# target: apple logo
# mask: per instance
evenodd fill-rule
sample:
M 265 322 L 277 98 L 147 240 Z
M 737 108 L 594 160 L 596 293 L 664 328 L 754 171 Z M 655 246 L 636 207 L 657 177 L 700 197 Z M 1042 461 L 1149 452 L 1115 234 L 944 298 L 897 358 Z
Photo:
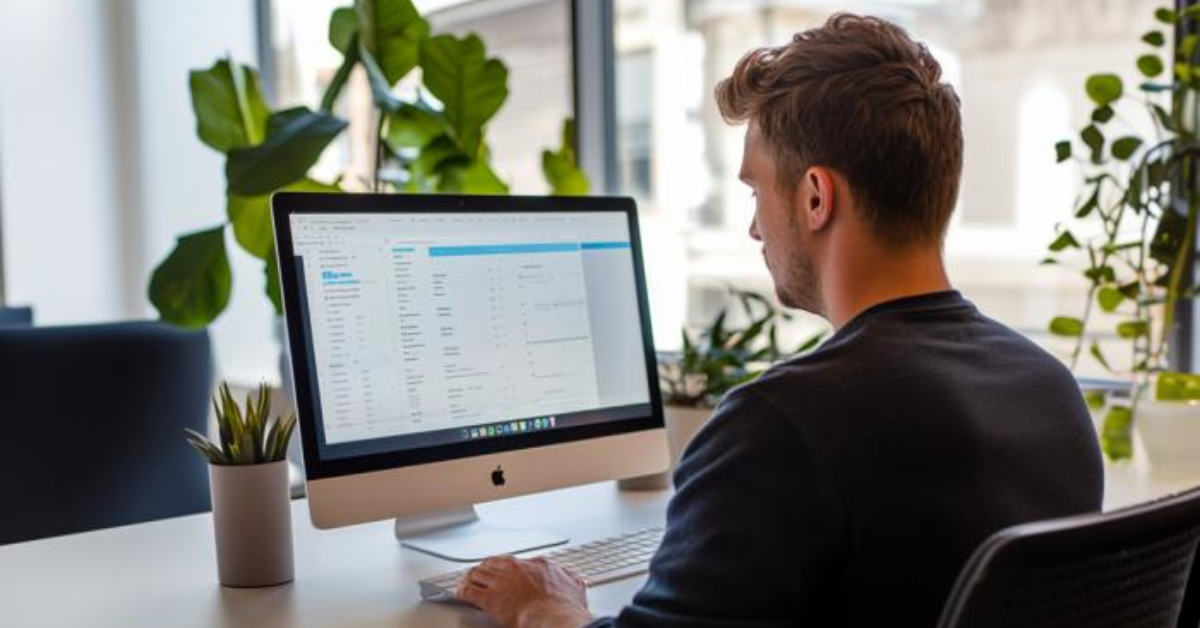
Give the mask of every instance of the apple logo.
M 506 482 L 504 476 L 504 472 L 501 466 L 499 464 L 491 474 L 491 480 L 494 486 L 503 486 Z

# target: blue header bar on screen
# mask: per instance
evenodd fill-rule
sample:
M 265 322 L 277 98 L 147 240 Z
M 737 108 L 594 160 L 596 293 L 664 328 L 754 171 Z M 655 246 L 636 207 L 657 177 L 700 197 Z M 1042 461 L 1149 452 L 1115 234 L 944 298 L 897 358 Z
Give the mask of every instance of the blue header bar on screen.
M 629 248 L 631 243 L 627 242 L 602 242 L 503 244 L 473 245 L 457 246 L 435 246 L 429 248 L 430 257 L 514 254 L 549 253 L 574 252 L 582 250 L 610 249 Z
M 581 249 L 586 250 L 611 249 L 626 249 L 630 248 L 630 242 L 626 241 L 613 241 L 609 242 L 587 242 L 581 243 Z

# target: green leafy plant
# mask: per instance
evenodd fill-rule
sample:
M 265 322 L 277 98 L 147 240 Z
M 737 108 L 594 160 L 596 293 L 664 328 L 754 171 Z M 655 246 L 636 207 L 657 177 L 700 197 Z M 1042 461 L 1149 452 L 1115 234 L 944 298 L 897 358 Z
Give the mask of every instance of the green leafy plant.
M 1196 159 L 1200 152 L 1197 124 L 1200 118 L 1200 64 L 1196 57 L 1197 34 L 1187 35 L 1170 48 L 1165 30 L 1194 23 L 1200 16 L 1200 6 L 1178 12 L 1164 7 L 1154 13 L 1161 27 L 1142 35 L 1148 50 L 1134 62 L 1143 79 L 1131 95 L 1118 75 L 1100 72 L 1087 78 L 1084 88 L 1095 108 L 1077 138 L 1060 141 L 1055 147 L 1058 162 L 1073 160 L 1082 170 L 1084 186 L 1076 201 L 1073 224 L 1059 225 L 1044 263 L 1074 266 L 1090 285 L 1081 316 L 1057 316 L 1048 324 L 1051 333 L 1074 340 L 1069 363 L 1075 369 L 1085 349 L 1104 369 L 1130 380 L 1134 393 L 1128 402 L 1110 404 L 1101 435 L 1103 449 L 1112 460 L 1131 456 L 1131 432 L 1138 402 L 1150 388 L 1151 377 L 1167 383 L 1194 376 L 1169 372 L 1169 345 L 1179 301 L 1194 298 L 1198 292 L 1187 270 L 1193 266 L 1200 193 Z M 1129 356 L 1129 369 L 1117 369 L 1102 347 L 1094 325 L 1096 309 L 1119 318 L 1111 332 L 1124 343 Z M 1153 134 L 1139 134 L 1120 115 L 1125 106 L 1142 107 L 1154 124 Z M 1097 409 L 1106 405 L 1102 393 L 1092 393 L 1088 402 Z
M 707 328 L 696 334 L 690 334 L 686 328 L 682 330 L 682 350 L 676 359 L 659 362 L 659 376 L 665 404 L 695 407 L 713 407 L 726 392 L 761 375 L 770 364 L 791 353 L 801 353 L 818 346 L 824 334 L 814 335 L 790 352 L 781 349 L 778 339 L 778 328 L 781 323 L 793 319 L 790 314 L 778 308 L 766 297 L 757 293 L 730 288 L 730 292 L 736 299 L 748 323 L 742 328 L 727 325 L 728 309 L 723 309 Z
M 213 400 L 219 434 L 219 443 L 214 443 L 204 436 L 190 429 L 185 430 L 188 442 L 213 465 L 248 465 L 280 461 L 286 458 L 288 444 L 296 422 L 294 413 L 270 419 L 271 408 L 270 389 L 266 384 L 260 384 L 256 395 L 247 394 L 244 411 L 235 401 L 226 382 L 222 382 L 217 395 Z
M 485 130 L 508 97 L 508 68 L 498 59 L 490 57 L 478 35 L 434 34 L 410 0 L 355 0 L 354 4 L 331 12 L 328 41 L 343 57 L 316 110 L 303 106 L 272 110 L 262 94 L 258 73 L 252 68 L 224 58 L 207 69 L 191 71 L 189 83 L 199 140 L 225 156 L 226 198 L 225 220 L 215 226 L 180 236 L 173 251 L 155 268 L 149 286 L 149 299 L 165 322 L 197 328 L 211 323 L 229 304 L 233 279 L 225 243 L 227 228 L 243 250 L 263 263 L 264 289 L 277 315 L 282 313 L 268 198 L 275 191 L 342 192 L 343 176 L 332 182 L 320 182 L 308 174 L 327 146 L 343 133 L 349 124 L 332 113 L 355 67 L 364 69 L 371 89 L 375 122 L 375 161 L 371 189 L 378 191 L 437 193 L 508 194 L 509 186 L 492 170 Z M 542 153 L 543 173 L 554 195 L 586 195 L 590 184 L 575 162 L 574 125 L 569 119 L 563 125 L 562 146 Z M 416 97 L 402 98 L 393 91 L 398 82 L 419 71 L 420 81 Z

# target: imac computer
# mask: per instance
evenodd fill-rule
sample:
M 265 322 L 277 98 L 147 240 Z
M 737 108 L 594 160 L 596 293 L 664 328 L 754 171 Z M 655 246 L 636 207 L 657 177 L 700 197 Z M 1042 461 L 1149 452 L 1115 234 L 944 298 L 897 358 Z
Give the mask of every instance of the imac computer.
M 273 222 L 312 521 L 319 529 L 395 517 L 397 535 L 405 545 L 459 561 L 565 543 L 562 536 L 530 530 L 492 530 L 474 516 L 474 504 L 550 489 L 659 472 L 669 465 L 634 201 L 627 198 L 591 197 L 570 198 L 278 193 L 272 199 Z

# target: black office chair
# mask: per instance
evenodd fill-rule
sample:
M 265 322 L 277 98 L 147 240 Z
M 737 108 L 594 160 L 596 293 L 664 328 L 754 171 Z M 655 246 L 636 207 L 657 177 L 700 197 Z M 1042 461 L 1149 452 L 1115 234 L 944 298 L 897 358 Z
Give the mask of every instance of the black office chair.
M 33 312 L 32 308 L 28 306 L 22 307 L 8 307 L 0 306 L 0 326 L 12 326 L 25 327 L 32 326 L 33 322 Z
M 187 331 L 151 321 L 62 327 L 0 327 L 0 544 L 16 542 L 205 511 L 209 508 L 205 462 L 185 444 L 184 427 L 205 432 L 213 373 L 210 342 L 206 331 Z
M 958 578 L 939 624 L 940 628 L 1042 628 L 1197 628 L 1200 624 L 1200 561 L 1196 561 L 1200 536 L 1200 488 L 1144 504 L 1106 513 L 1071 517 L 1010 527 L 992 536 L 978 548 Z

